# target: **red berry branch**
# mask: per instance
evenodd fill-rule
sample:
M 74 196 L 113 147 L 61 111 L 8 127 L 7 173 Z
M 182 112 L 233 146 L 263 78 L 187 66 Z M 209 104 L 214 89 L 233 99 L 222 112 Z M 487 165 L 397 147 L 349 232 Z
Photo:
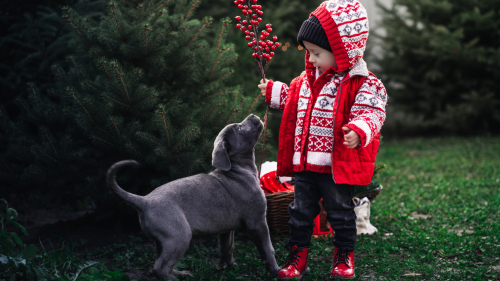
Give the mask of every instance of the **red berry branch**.
M 236 16 L 235 19 L 238 23 L 235 26 L 246 34 L 245 39 L 249 41 L 248 47 L 253 48 L 254 52 L 252 56 L 257 63 L 261 72 L 262 78 L 265 82 L 265 75 L 264 71 L 266 67 L 267 62 L 271 60 L 274 55 L 275 48 L 279 47 L 280 43 L 275 41 L 279 40 L 275 34 L 271 40 L 265 40 L 269 37 L 272 30 L 271 24 L 266 24 L 266 28 L 260 32 L 260 37 L 259 34 L 258 25 L 262 22 L 262 18 L 259 17 L 263 15 L 263 13 L 261 5 L 256 5 L 258 0 L 235 0 L 234 3 L 242 12 L 244 19 L 240 16 Z
M 235 0 L 234 3 L 241 11 L 244 18 L 240 16 L 236 16 L 235 19 L 237 22 L 236 27 L 245 33 L 245 40 L 250 41 L 247 46 L 254 49 L 252 56 L 258 65 L 261 72 L 262 79 L 265 83 L 265 69 L 268 61 L 270 61 L 275 54 L 273 51 L 280 46 L 280 42 L 276 42 L 278 39 L 276 35 L 272 36 L 272 40 L 266 40 L 270 35 L 272 28 L 270 23 L 266 24 L 265 29 L 261 31 L 260 36 L 259 35 L 258 25 L 263 21 L 260 17 L 263 13 L 261 5 L 257 5 L 258 0 Z M 265 142 L 267 130 L 267 124 L 269 105 L 267 105 L 264 121 L 264 134 L 263 147 L 261 155 L 261 159 L 259 169 L 259 179 L 260 177 L 260 169 L 262 165 L 263 155 L 265 147 Z

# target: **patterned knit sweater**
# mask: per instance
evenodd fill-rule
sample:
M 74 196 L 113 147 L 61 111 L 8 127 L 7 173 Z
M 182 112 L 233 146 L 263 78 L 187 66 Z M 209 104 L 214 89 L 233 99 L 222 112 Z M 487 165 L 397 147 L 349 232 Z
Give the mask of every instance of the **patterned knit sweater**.
M 297 106 L 297 118 L 293 162 L 293 168 L 294 172 L 309 171 L 324 173 L 331 173 L 333 140 L 333 105 L 342 79 L 347 75 L 347 71 L 340 74 L 326 74 L 326 78 L 331 77 L 316 97 L 310 98 L 312 92 L 308 80 L 304 78 L 300 90 L 300 94 Z M 364 73 L 368 77 L 357 92 L 354 104 L 351 109 L 347 126 L 351 127 L 353 125 L 364 132 L 367 137 L 361 139 L 361 146 L 367 146 L 379 132 L 385 119 L 385 107 L 387 100 L 387 94 L 381 81 L 372 75 L 368 75 L 366 63 L 360 58 L 349 72 L 351 76 L 357 73 Z M 288 95 L 288 87 L 285 83 L 270 81 L 267 88 L 266 102 L 272 107 L 283 111 Z M 305 120 L 309 120 L 309 131 L 303 131 Z M 307 112 L 308 104 L 310 100 L 315 103 L 311 111 Z M 301 153 L 305 145 L 306 161 L 302 160 Z M 316 69 L 316 79 L 319 75 Z

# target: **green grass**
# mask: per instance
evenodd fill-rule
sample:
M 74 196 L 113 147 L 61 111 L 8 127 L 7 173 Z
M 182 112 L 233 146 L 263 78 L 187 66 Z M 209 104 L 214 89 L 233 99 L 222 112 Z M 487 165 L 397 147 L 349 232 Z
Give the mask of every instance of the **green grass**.
M 500 138 L 475 138 L 415 139 L 396 141 L 385 141 L 378 154 L 378 162 L 387 164 L 387 169 L 380 173 L 378 180 L 385 186 L 382 192 L 371 205 L 371 223 L 379 229 L 377 234 L 358 236 L 355 255 L 357 280 L 500 280 L 500 160 Z M 38 254 L 39 264 L 49 272 L 55 273 L 67 280 L 79 276 L 79 280 L 128 280 L 121 272 L 128 272 L 140 269 L 147 270 L 154 261 L 154 250 L 143 247 L 141 239 L 131 238 L 127 244 L 116 244 L 101 248 L 75 253 L 68 247 L 58 251 L 50 251 Z M 272 280 L 259 260 L 258 253 L 246 232 L 239 230 L 236 234 L 235 258 L 239 267 L 232 270 L 216 271 L 215 264 L 218 255 L 217 238 L 213 237 L 207 243 L 190 247 L 183 259 L 176 265 L 177 269 L 193 271 L 194 276 L 182 280 Z M 333 246 L 330 239 L 319 238 L 312 241 L 309 258 L 312 273 L 303 280 L 326 280 L 330 277 Z M 287 254 L 283 247 L 287 240 L 287 235 L 273 233 L 272 238 L 278 264 L 283 264 Z M 415 213 L 431 215 L 430 219 L 412 218 Z M 89 261 L 101 262 L 90 267 Z M 75 271 L 86 266 L 79 275 Z

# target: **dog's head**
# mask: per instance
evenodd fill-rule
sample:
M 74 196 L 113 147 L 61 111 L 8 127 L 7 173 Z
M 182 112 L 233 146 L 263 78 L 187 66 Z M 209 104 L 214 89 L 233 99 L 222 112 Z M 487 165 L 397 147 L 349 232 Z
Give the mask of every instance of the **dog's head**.
M 254 147 L 258 140 L 263 130 L 263 124 L 257 116 L 250 114 L 245 120 L 240 123 L 230 124 L 225 127 L 218 135 L 214 143 L 214 149 L 212 155 L 212 165 L 224 171 L 227 171 L 231 169 L 231 161 L 230 159 L 236 156 L 248 157 L 249 155 L 251 158 L 254 152 Z

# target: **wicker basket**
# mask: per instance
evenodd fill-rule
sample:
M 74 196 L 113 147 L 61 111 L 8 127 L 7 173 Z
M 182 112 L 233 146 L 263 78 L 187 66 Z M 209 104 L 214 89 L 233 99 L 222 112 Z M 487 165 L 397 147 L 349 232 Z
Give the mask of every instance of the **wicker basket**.
M 294 192 L 278 192 L 274 193 L 269 193 L 265 194 L 267 202 L 267 209 L 266 218 L 269 229 L 277 229 L 281 232 L 288 232 L 289 228 L 288 226 L 288 222 L 290 218 L 288 212 L 288 206 L 294 199 Z
M 275 193 L 269 193 L 265 194 L 267 202 L 267 211 L 266 216 L 267 222 L 269 229 L 276 229 L 282 232 L 289 232 L 288 222 L 290 218 L 288 212 L 288 206 L 294 199 L 294 192 L 277 192 Z M 360 197 L 358 198 L 367 197 L 371 202 L 379 194 L 382 189 L 382 185 L 369 185 L 365 186 L 355 186 L 355 197 Z

